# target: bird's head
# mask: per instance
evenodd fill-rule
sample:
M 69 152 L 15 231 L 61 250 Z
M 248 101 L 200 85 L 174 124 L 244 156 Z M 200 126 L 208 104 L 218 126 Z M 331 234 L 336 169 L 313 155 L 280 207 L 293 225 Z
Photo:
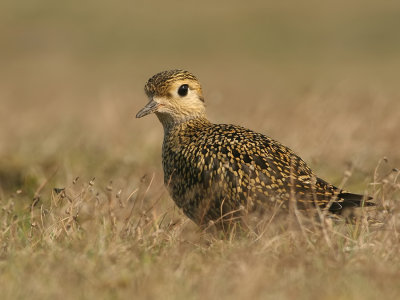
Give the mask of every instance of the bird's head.
M 154 112 L 164 126 L 164 127 L 184 122 L 188 120 L 201 117 L 205 117 L 205 109 L 204 100 L 200 84 L 196 77 L 188 71 L 180 70 L 171 70 L 161 72 L 151 77 L 147 82 L 144 89 L 149 99 L 148 104 L 137 113 L 136 117 L 140 118 Z

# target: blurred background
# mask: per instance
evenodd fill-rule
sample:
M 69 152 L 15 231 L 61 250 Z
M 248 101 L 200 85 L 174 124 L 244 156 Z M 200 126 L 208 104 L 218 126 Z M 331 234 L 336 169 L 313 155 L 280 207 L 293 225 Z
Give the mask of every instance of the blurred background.
M 308 162 L 321 177 L 338 184 L 347 168 L 354 171 L 348 185 L 361 193 L 371 181 L 377 161 L 386 156 L 390 167 L 400 166 L 400 86 L 400 5 L 398 1 L 345 0 L 331 1 L 121 1 L 52 1 L 48 0 L 28 1 L 1 0 L 0 9 L 0 196 L 16 191 L 31 196 L 43 181 L 51 179 L 49 187 L 64 186 L 78 176 L 88 181 L 93 177 L 104 183 L 112 181 L 121 187 L 134 187 L 144 174 L 154 174 L 157 185 L 162 186 L 161 148 L 163 130 L 154 115 L 138 120 L 133 117 L 147 101 L 143 91 L 144 82 L 153 74 L 167 69 L 182 68 L 193 72 L 202 82 L 209 117 L 213 122 L 238 124 L 266 134 L 290 147 Z

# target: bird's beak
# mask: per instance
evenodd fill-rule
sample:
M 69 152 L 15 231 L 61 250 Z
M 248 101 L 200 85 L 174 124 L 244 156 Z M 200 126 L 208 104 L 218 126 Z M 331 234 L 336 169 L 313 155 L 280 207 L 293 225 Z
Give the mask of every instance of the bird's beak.
M 156 111 L 158 108 L 160 104 L 154 101 L 155 100 L 150 100 L 150 102 L 136 114 L 136 118 L 140 118 L 152 113 Z

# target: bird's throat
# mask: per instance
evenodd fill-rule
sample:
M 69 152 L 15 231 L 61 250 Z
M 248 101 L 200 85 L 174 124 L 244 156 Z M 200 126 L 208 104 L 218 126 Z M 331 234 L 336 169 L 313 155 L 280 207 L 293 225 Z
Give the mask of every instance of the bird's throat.
M 163 126 L 164 130 L 164 134 L 167 135 L 174 131 L 182 129 L 191 124 L 210 124 L 210 123 L 205 116 L 184 116 L 180 115 L 179 118 L 174 116 L 170 114 L 168 114 L 156 112 L 156 115 Z

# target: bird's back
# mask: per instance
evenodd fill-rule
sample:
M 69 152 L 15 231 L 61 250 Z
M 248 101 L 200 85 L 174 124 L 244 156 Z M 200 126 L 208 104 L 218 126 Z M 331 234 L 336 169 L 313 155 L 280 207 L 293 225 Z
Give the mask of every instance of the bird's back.
M 340 191 L 332 185 L 316 177 L 306 163 L 291 150 L 265 135 L 235 125 L 213 124 L 202 118 L 191 120 L 178 125 L 165 134 L 163 148 L 163 162 L 165 183 L 168 187 L 175 202 L 192 219 L 197 223 L 203 223 L 207 221 L 239 216 L 242 211 L 251 211 L 260 206 L 266 207 L 279 206 L 287 210 L 291 198 L 295 199 L 298 207 L 304 207 L 317 205 L 324 207 L 334 195 L 340 195 Z M 338 196 L 338 201 L 331 206 L 331 210 L 339 210 L 344 206 L 338 203 L 345 201 Z

